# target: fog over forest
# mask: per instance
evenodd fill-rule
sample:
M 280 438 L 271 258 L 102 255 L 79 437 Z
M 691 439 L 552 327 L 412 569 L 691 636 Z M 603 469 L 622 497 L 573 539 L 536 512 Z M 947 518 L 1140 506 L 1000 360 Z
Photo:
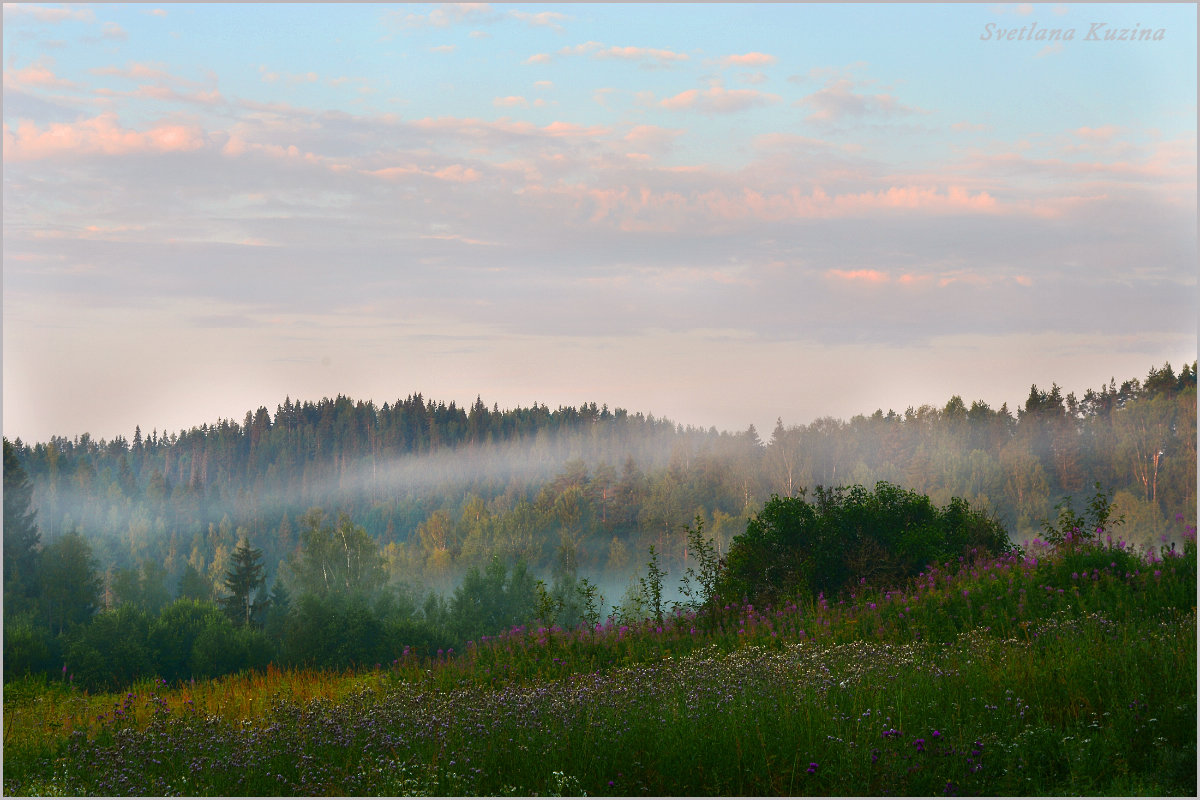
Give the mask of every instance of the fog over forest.
M 792 495 L 817 487 L 888 482 L 928 494 L 939 505 L 956 495 L 997 516 L 1016 541 L 1033 537 L 1064 495 L 1085 501 L 1096 481 L 1117 495 L 1132 537 L 1152 543 L 1171 527 L 1175 514 L 1195 517 L 1195 372 L 1163 365 L 1141 380 L 1112 381 L 1079 397 L 1036 387 L 1016 410 L 951 397 L 942 408 L 926 406 L 788 426 L 781 419 L 773 432 L 703 430 L 608 407 L 489 409 L 479 398 L 470 408 L 426 400 L 418 394 L 381 407 L 343 397 L 247 412 L 243 423 L 225 420 L 173 434 L 136 430 L 131 440 L 96 441 L 87 436 L 16 445 L 32 483 L 39 524 L 46 542 L 72 529 L 89 539 L 105 573 L 154 559 L 177 580 L 186 563 L 209 578 L 216 594 L 230 554 L 242 537 L 264 551 L 272 580 L 300 544 L 298 520 L 310 507 L 347 515 L 383 548 L 394 581 L 447 591 L 469 566 L 484 566 L 493 555 L 547 576 L 566 565 L 609 586 L 608 597 L 643 565 L 653 543 L 670 571 L 681 572 L 686 560 L 682 530 L 699 516 L 718 547 L 723 549 L 771 494 Z
M 1105 521 L 1103 535 L 1164 551 L 1196 520 L 1196 367 L 1162 365 L 1141 378 L 1110 382 L 1081 396 L 1035 386 L 1015 410 L 952 396 L 945 404 L 776 427 L 770 432 L 704 430 L 605 406 L 500 408 L 429 401 L 419 394 L 379 406 L 341 396 L 316 402 L 292 402 L 170 434 L 136 429 L 130 440 L 96 441 L 86 434 L 39 443 L 5 442 L 5 655 L 16 671 L 49 672 L 64 662 L 77 663 L 87 685 L 100 687 L 154 672 L 177 680 L 275 663 L 339 668 L 393 659 L 399 651 L 433 653 L 526 624 L 572 627 L 584 622 L 658 619 L 677 604 L 695 609 L 697 574 L 743 546 L 776 497 L 841 502 L 824 490 L 855 486 L 902 500 L 931 519 L 965 519 L 991 550 L 1062 533 L 1066 513 Z M 877 546 L 858 542 L 835 550 L 845 578 L 899 580 L 906 570 Z

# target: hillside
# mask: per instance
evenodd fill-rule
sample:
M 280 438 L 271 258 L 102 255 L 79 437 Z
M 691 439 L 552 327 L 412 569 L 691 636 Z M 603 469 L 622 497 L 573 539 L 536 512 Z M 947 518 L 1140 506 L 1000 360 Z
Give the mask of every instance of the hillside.
M 271 577 L 298 545 L 298 518 L 313 506 L 347 514 L 384 548 L 392 576 L 413 584 L 447 588 L 471 566 L 484 567 L 493 554 L 548 574 L 568 547 L 580 572 L 619 581 L 652 543 L 670 569 L 684 566 L 682 527 L 700 514 L 720 549 L 773 494 L 788 496 L 817 487 L 888 482 L 927 494 L 941 505 L 955 495 L 994 513 L 1016 541 L 1031 538 L 1063 496 L 1081 497 L 1096 481 L 1115 492 L 1117 507 L 1144 542 L 1156 541 L 1178 513 L 1195 518 L 1195 369 L 1163 366 L 1141 380 L 1112 381 L 1079 397 L 1034 388 L 1017 412 L 951 397 L 946 404 L 786 427 L 782 420 L 769 435 L 683 428 L 667 420 L 600 406 L 488 409 L 480 399 L 467 408 L 413 396 L 380 406 L 343 397 L 257 409 L 238 421 L 222 420 L 175 433 L 134 431 L 132 440 L 96 441 L 86 434 L 39 443 L 14 442 L 17 458 L 29 476 L 44 542 L 76 529 L 89 541 L 105 575 L 151 562 L 165 567 L 172 590 L 189 564 L 218 591 L 232 551 L 243 536 L 264 552 Z

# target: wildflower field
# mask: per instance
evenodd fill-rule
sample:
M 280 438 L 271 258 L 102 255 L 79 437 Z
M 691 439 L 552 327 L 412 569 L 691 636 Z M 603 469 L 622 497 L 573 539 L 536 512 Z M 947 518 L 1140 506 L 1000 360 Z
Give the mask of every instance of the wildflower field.
M 1180 549 L 1147 552 L 1107 539 L 1028 544 L 1020 553 L 934 565 L 903 587 L 861 587 L 840 597 L 769 609 L 737 604 L 679 613 L 630 627 L 613 620 L 572 630 L 521 626 L 430 658 L 401 652 L 392 663 L 344 673 L 270 669 L 201 683 L 145 680 L 118 694 L 91 695 L 46 680 L 11 683 L 4 696 L 4 792 L 14 795 L 1196 795 L 1196 528 L 1188 526 Z

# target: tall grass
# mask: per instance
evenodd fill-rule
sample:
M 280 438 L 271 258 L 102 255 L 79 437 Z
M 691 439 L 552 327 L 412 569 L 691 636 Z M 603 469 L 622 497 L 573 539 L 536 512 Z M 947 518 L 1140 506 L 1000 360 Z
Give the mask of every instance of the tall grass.
M 121 695 L 86 696 L 57 688 L 5 705 L 5 787 L 6 793 L 268 795 L 541 795 L 1194 794 L 1196 787 L 1196 553 L 1192 528 L 1182 551 L 1158 556 L 1110 542 L 1027 546 L 1025 554 L 936 565 L 902 588 L 859 587 L 843 597 L 762 609 L 732 604 L 712 617 L 680 612 L 658 624 L 622 625 L 615 621 L 573 630 L 519 627 L 427 660 L 404 654 L 372 671 L 340 674 L 276 671 L 171 687 L 146 682 Z

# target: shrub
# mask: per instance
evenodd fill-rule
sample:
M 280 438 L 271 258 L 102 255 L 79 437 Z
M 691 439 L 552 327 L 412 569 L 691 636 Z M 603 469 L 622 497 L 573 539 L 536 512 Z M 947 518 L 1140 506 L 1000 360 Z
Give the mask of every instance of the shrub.
M 746 600 L 760 605 L 797 597 L 835 594 L 852 584 L 898 586 L 929 564 L 975 552 L 995 555 L 1012 547 L 1001 524 L 956 497 L 940 510 L 924 495 L 880 481 L 872 493 L 860 485 L 831 489 L 817 487 L 813 503 L 806 500 L 803 489 L 797 498 L 772 497 L 757 516 L 748 523 L 746 532 L 734 538 L 716 588 L 718 596 L 727 600 Z

